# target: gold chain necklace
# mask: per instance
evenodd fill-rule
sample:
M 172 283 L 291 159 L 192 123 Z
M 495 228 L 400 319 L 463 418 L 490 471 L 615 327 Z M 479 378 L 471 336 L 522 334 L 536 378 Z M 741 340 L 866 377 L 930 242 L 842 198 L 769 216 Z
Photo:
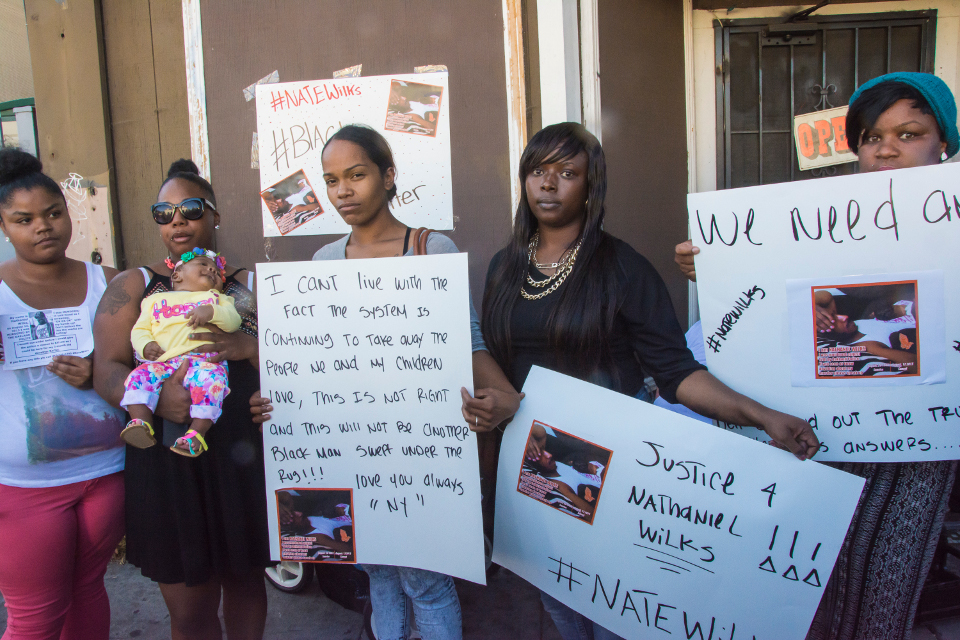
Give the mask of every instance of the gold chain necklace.
M 532 247 L 528 247 L 528 255 L 532 264 L 539 270 L 552 269 L 563 269 L 569 260 L 574 248 L 569 248 L 563 252 L 558 262 L 542 264 L 536 261 L 539 242 L 539 232 L 537 230 L 531 240 Z M 579 241 L 575 248 L 578 249 L 580 245 Z
M 556 290 L 566 279 L 572 271 L 582 243 L 582 238 L 572 249 L 565 253 L 566 257 L 562 257 L 557 266 L 557 271 L 546 279 L 541 281 L 534 280 L 528 269 L 526 283 L 535 288 L 549 287 L 543 292 L 536 294 L 527 293 L 522 283 L 520 290 L 521 297 L 527 300 L 537 300 L 545 297 Z M 534 260 L 539 240 L 539 232 L 536 232 L 530 242 L 528 249 L 528 260 L 538 268 L 541 266 Z

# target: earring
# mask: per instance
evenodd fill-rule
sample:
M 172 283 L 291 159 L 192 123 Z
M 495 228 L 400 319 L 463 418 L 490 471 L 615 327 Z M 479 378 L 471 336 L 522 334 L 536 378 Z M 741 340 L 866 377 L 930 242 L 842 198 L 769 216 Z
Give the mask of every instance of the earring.
M 220 227 L 220 226 L 218 223 L 214 228 L 218 230 Z
M 5 241 L 9 243 L 10 241 L 10 240 L 9 236 L 5 236 Z

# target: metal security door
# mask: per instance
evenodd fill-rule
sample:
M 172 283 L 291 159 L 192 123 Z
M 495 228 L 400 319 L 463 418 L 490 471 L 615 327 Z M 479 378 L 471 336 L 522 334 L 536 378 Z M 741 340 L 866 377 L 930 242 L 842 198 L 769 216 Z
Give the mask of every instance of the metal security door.
M 811 16 L 799 22 L 774 24 L 769 20 L 742 20 L 720 21 L 716 24 L 717 94 L 718 188 L 742 187 L 856 172 L 856 162 L 808 171 L 799 171 L 792 135 L 793 116 L 847 104 L 856 87 L 874 77 L 893 71 L 934 71 L 936 11 L 898 12 L 899 13 L 838 16 Z

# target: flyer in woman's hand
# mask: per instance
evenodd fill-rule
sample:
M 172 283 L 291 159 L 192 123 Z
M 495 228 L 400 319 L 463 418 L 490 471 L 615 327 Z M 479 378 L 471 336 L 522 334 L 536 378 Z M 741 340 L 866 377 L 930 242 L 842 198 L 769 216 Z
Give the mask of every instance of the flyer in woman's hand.
M 3 369 L 12 370 L 49 364 L 55 355 L 88 356 L 94 347 L 89 313 L 85 306 L 31 311 L 22 313 L 0 315 L 0 333 L 3 345 Z

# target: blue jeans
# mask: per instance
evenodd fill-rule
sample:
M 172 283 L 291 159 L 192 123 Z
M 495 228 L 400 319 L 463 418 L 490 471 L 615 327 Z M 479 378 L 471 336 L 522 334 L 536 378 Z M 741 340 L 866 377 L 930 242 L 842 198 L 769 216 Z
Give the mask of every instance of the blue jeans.
M 549 613 L 563 640 L 622 640 L 621 638 L 598 624 L 588 619 L 541 590 L 541 600 L 545 610 Z
M 407 596 L 411 600 L 418 629 L 424 640 L 462 640 L 462 621 L 460 604 L 453 580 L 450 576 L 421 569 L 383 565 L 363 565 L 362 568 L 369 574 L 371 603 L 375 616 L 378 640 L 407 640 Z

